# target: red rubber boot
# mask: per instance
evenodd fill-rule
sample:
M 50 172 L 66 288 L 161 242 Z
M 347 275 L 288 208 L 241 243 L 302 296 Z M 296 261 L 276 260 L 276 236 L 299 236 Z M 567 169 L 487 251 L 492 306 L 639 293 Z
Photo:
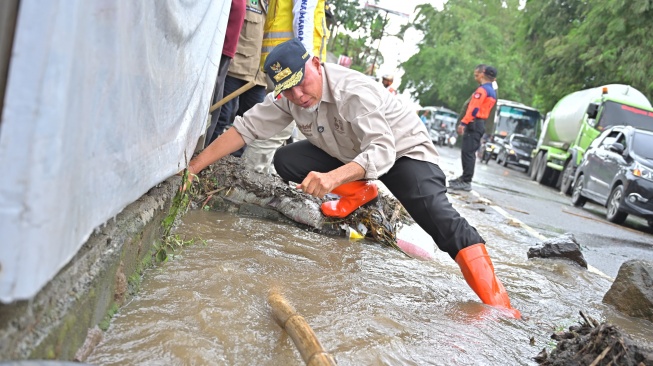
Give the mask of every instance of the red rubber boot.
M 344 218 L 350 214 L 359 207 L 377 198 L 378 194 L 378 189 L 376 185 L 370 182 L 362 181 L 355 181 L 343 184 L 337 187 L 331 192 L 342 197 L 338 200 L 326 202 L 321 205 L 321 209 L 324 215 L 329 217 Z
M 490 305 L 499 308 L 507 309 L 511 315 L 518 319 L 521 319 L 521 313 L 517 310 L 511 307 L 509 298 L 505 289 L 495 274 L 492 262 L 487 252 L 484 244 L 476 244 L 460 250 L 455 259 L 460 268 L 465 279 L 468 284 L 479 297 L 484 304 Z

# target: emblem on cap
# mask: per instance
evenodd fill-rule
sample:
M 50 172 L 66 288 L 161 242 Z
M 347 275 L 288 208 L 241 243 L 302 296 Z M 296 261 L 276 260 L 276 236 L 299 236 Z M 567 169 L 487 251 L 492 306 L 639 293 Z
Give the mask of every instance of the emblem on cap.
M 267 71 L 269 77 L 274 85 L 274 97 L 283 91 L 298 85 L 304 80 L 306 60 L 310 58 L 310 55 L 299 39 L 293 38 L 278 45 L 272 49 L 266 59 L 263 70 Z
M 277 73 L 281 71 L 281 66 L 279 62 L 276 62 L 270 66 L 270 69 L 276 73 Z

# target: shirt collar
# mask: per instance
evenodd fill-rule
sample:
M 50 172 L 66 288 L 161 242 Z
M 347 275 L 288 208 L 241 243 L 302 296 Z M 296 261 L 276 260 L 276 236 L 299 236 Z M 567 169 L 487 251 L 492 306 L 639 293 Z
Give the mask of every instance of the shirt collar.
M 327 70 L 323 63 L 322 65 L 321 63 L 322 71 L 322 83 L 323 81 L 322 90 L 322 95 L 321 102 L 334 103 L 335 99 L 332 94 L 331 90 L 329 87 L 329 82 L 327 76 Z

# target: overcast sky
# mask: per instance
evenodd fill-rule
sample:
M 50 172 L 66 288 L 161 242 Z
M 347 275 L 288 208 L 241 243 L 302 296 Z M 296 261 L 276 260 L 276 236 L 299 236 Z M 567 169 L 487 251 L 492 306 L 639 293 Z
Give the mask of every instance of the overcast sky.
M 384 62 L 375 73 L 378 76 L 389 74 L 394 75 L 395 82 L 393 86 L 399 86 L 403 72 L 398 67 L 400 63 L 405 61 L 417 52 L 417 43 L 421 38 L 421 34 L 413 30 L 406 32 L 405 36 L 403 41 L 393 36 L 384 36 L 380 43 L 379 49 L 384 58 Z M 413 12 L 416 6 L 425 3 L 430 3 L 435 7 L 441 9 L 446 0 L 380 0 L 378 6 L 403 13 L 410 13 L 409 19 L 396 15 L 390 14 L 388 19 L 389 21 L 384 32 L 387 34 L 396 34 L 402 25 L 413 20 L 415 15 Z M 366 0 L 359 0 L 363 7 Z M 375 46 L 379 45 L 378 40 Z

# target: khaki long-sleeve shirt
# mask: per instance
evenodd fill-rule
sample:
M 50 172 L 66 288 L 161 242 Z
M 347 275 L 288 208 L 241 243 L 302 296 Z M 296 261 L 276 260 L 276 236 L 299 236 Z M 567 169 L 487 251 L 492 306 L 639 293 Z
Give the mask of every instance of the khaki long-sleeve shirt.
M 262 71 L 258 72 L 261 54 L 261 46 L 263 39 L 264 23 L 266 19 L 265 9 L 260 0 L 247 0 L 245 17 L 243 26 L 240 34 L 236 52 L 229 67 L 227 75 L 241 80 L 250 81 L 255 81 L 256 85 L 263 86 L 267 86 L 266 74 Z
M 298 128 L 306 137 L 313 144 L 344 163 L 355 162 L 365 169 L 365 179 L 376 179 L 392 167 L 396 159 L 405 157 L 438 164 L 438 154 L 430 139 L 426 129 L 415 112 L 395 96 L 390 94 L 381 84 L 358 72 L 333 64 L 322 64 L 323 95 L 317 112 L 309 112 L 289 102 L 285 97 L 276 100 L 269 93 L 263 102 L 256 105 L 240 117 L 235 118 L 234 126 L 248 144 L 256 139 L 267 139 L 275 135 L 288 125 L 291 121 L 295 120 Z

